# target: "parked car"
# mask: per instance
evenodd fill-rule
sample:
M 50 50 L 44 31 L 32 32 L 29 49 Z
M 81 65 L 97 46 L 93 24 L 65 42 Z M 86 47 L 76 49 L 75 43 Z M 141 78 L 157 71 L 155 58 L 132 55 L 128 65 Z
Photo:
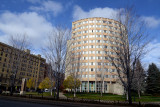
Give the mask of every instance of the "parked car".
M 45 89 L 44 92 L 50 92 L 50 90 L 49 89 Z

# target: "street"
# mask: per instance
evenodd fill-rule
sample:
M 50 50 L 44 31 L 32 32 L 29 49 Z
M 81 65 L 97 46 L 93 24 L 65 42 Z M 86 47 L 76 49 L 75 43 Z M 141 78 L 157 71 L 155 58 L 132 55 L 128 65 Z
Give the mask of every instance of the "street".
M 15 101 L 12 99 L 7 99 L 3 98 L 5 99 L 0 98 L 0 107 L 90 107 L 88 106 L 97 107 L 120 107 L 122 106 L 108 105 L 93 104 L 81 103 L 65 102 L 57 102 L 59 101 L 55 102 L 51 102 L 53 101 L 47 102 L 48 101 L 43 102 L 40 100 L 36 100 L 36 102 L 32 102 L 31 104 L 31 100 L 27 100 L 27 98 L 25 101 L 19 100 Z
M 17 101 L 13 101 L 9 100 L 11 101 L 7 100 L 9 101 L 0 99 L 0 107 L 59 107 L 61 106 L 50 105 L 38 104 L 34 103 L 30 103 Z

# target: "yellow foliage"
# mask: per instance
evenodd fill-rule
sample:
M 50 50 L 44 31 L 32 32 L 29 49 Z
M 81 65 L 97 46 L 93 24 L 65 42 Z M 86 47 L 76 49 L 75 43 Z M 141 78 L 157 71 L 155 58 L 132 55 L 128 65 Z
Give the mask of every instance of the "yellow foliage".
M 53 84 L 52 83 L 50 79 L 47 77 L 39 84 L 39 88 L 42 89 L 46 89 L 47 88 L 48 89 L 52 87 L 52 85 L 54 86 L 54 82 Z
M 68 78 L 64 80 L 63 84 L 64 88 L 75 89 L 73 88 L 78 88 L 79 87 L 81 83 L 79 79 L 73 77 L 75 76 L 71 75 L 67 77 Z
M 32 78 L 28 80 L 27 81 L 27 86 L 29 89 L 34 87 L 35 84 L 33 78 Z

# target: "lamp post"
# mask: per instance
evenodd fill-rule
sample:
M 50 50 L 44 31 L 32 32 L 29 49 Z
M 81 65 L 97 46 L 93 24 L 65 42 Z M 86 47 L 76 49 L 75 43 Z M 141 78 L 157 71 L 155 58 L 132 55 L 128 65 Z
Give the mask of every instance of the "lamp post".
M 11 84 L 10 95 L 13 95 L 13 90 L 14 92 L 13 88 L 14 89 L 15 78 L 15 74 L 13 74 L 10 76 Z
M 2 92 L 1 81 L 0 84 L 0 95 Z

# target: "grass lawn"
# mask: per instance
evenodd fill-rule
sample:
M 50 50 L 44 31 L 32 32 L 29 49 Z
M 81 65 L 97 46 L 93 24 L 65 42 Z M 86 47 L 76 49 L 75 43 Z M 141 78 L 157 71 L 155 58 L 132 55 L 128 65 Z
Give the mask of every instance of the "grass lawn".
M 121 101 L 125 101 L 126 100 L 124 96 L 120 95 L 107 94 L 103 94 L 102 98 L 101 95 L 97 93 L 77 93 L 76 96 L 78 98 L 83 99 L 81 98 L 86 99 L 90 99 L 99 100 L 97 99 L 112 101 L 119 101 L 117 100 Z M 160 97 L 152 96 L 142 96 L 140 100 L 136 95 L 135 100 L 135 101 L 139 102 L 137 101 L 146 102 L 156 102 L 160 101 Z M 65 96 L 67 96 L 69 98 L 73 98 L 73 94 L 69 93 L 66 93 Z M 132 97 L 133 102 L 134 101 L 134 97 Z
M 160 102 L 160 97 L 154 96 L 142 96 L 141 99 L 138 99 L 137 97 L 136 101 L 147 102 Z
M 124 96 L 119 95 L 107 94 L 103 94 L 102 98 L 101 95 L 96 93 L 79 93 L 77 94 L 76 95 L 77 98 L 80 98 L 83 99 L 81 98 L 86 99 L 90 99 L 99 100 L 99 99 L 104 100 L 115 101 L 113 100 L 119 101 L 117 100 L 121 101 L 125 101 L 125 100 Z M 64 94 L 64 95 L 70 98 L 73 98 L 73 94 L 69 93 L 68 93 Z

